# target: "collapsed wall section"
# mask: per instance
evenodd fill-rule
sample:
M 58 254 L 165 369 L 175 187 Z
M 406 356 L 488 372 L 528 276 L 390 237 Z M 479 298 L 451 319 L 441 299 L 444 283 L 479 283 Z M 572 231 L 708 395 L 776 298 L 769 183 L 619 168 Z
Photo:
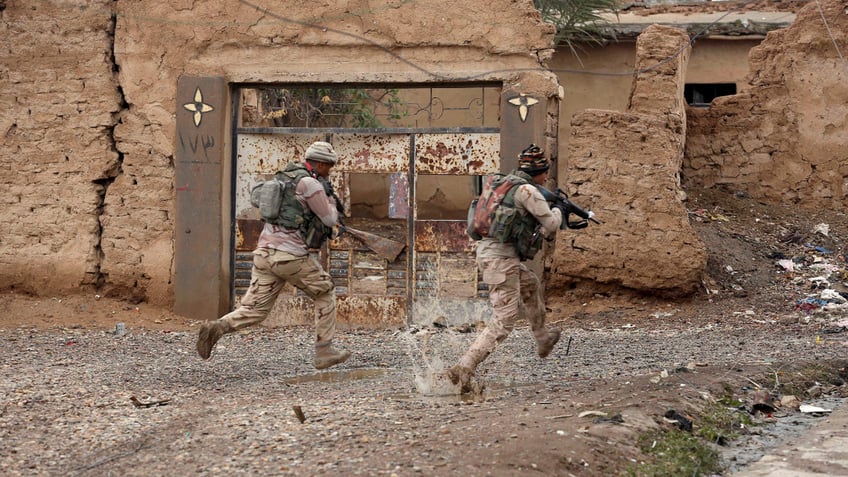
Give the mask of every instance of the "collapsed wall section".
M 76 290 L 81 286 L 94 285 L 103 280 L 100 268 L 101 227 L 100 218 L 107 189 L 120 170 L 120 156 L 115 149 L 112 134 L 116 114 L 121 108 L 121 98 L 113 76 L 111 53 L 113 22 L 110 0 L 92 1 L 82 8 L 70 2 L 13 2 L 0 12 L 0 83 L 4 86 L 0 99 L 0 203 L 0 289 L 10 288 L 37 293 L 59 293 Z
M 708 109 L 689 108 L 688 114 L 690 125 L 683 174 L 686 185 L 696 187 L 724 187 L 734 192 L 743 192 L 756 199 L 774 203 L 798 204 L 804 207 L 842 207 L 848 198 L 848 164 L 845 141 L 848 136 L 848 48 L 848 0 L 825 0 L 809 3 L 799 12 L 795 22 L 788 28 L 771 32 L 761 44 L 751 50 L 749 57 L 749 87 L 741 94 L 716 98 Z
M 637 42 L 637 70 L 627 112 L 587 110 L 573 116 L 566 168 L 560 180 L 575 203 L 592 209 L 603 223 L 579 230 L 559 232 L 553 260 L 550 289 L 580 279 L 619 285 L 641 291 L 683 294 L 693 292 L 700 283 L 707 259 L 705 246 L 697 236 L 689 223 L 679 179 L 686 128 L 682 90 L 686 65 L 689 55 L 688 37 L 684 31 L 668 27 L 651 26 L 642 33 Z

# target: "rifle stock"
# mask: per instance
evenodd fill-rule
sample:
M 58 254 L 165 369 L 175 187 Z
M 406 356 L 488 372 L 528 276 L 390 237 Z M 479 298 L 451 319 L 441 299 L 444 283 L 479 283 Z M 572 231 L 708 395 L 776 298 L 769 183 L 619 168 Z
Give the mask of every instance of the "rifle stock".
M 352 236 L 357 238 L 365 245 L 379 256 L 393 262 L 406 246 L 406 244 L 392 240 L 367 232 L 344 225 L 343 219 L 345 212 L 344 207 L 340 199 L 336 194 L 333 185 L 327 178 L 319 177 L 318 180 L 322 185 L 327 196 L 332 197 L 335 201 L 338 214 L 339 234 L 336 238 L 340 237 L 344 232 L 348 232 Z
M 344 225 L 344 231 L 355 237 L 382 258 L 386 259 L 391 262 L 395 260 L 404 249 L 406 244 L 379 236 L 375 234 L 367 232 Z

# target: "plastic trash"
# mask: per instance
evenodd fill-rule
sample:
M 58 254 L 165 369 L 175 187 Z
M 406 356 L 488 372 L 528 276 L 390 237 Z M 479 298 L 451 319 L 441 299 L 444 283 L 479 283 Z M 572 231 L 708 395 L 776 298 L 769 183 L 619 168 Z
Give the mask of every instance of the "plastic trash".
M 840 293 L 833 289 L 823 289 L 820 294 L 820 298 L 830 303 L 846 303 L 848 300 L 840 294 Z
M 777 264 L 780 266 L 785 270 L 789 272 L 794 272 L 794 262 L 791 260 L 787 259 L 777 260 Z

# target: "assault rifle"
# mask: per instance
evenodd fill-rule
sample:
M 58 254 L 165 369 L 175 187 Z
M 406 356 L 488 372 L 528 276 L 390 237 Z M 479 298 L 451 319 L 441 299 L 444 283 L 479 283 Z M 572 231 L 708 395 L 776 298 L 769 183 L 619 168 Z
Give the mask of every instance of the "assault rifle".
M 550 203 L 552 208 L 558 208 L 562 213 L 562 223 L 560 227 L 561 231 L 566 228 L 575 229 L 581 229 L 587 227 L 589 220 L 597 224 L 602 224 L 595 219 L 592 211 L 583 209 L 571 202 L 563 191 L 558 188 L 553 192 L 541 186 L 537 186 L 545 199 Z M 581 220 L 571 221 L 569 219 L 570 214 L 574 214 L 581 218 Z
M 322 177 L 318 176 L 317 179 L 324 189 L 326 195 L 335 199 L 336 207 L 340 217 L 345 214 L 344 206 L 339 198 L 336 194 L 332 182 L 327 178 Z

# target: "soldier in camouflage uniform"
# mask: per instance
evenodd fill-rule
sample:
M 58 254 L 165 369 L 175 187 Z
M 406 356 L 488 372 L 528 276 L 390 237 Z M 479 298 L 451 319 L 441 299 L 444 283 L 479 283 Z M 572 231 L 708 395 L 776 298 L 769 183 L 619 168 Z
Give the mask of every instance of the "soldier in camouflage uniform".
M 555 207 L 553 211 L 536 186 L 545 184 L 551 164 L 544 156 L 544 151 L 532 144 L 519 155 L 519 167 L 499 182 L 509 181 L 515 184 L 504 197 L 499 208 L 510 207 L 515 208 L 516 218 L 512 223 L 516 223 L 504 237 L 497 218 L 505 214 L 496 213 L 488 235 L 481 237 L 476 250 L 477 263 L 482 273 L 483 281 L 488 285 L 493 314 L 486 327 L 456 364 L 447 370 L 448 378 L 455 384 L 459 384 L 463 393 L 472 391 L 471 379 L 476 369 L 512 331 L 517 318 L 522 317 L 528 321 L 537 343 L 538 355 L 543 358 L 547 357 L 560 337 L 560 330 L 546 330 L 544 304 L 538 276 L 522 263 L 522 259 L 530 259 L 538 249 L 540 236 L 551 236 L 560 226 L 563 219 L 563 212 Z M 488 182 L 480 197 L 481 202 L 491 193 L 492 182 Z
M 306 149 L 305 162 L 290 163 L 277 177 L 288 184 L 283 193 L 279 216 L 275 223 L 266 222 L 258 240 L 258 248 L 253 252 L 254 258 L 250 287 L 235 310 L 217 320 L 205 323 L 200 329 L 196 347 L 201 358 L 208 359 L 215 344 L 223 335 L 257 324 L 265 320 L 286 281 L 301 290 L 314 301 L 316 330 L 314 366 L 319 370 L 347 361 L 351 352 L 333 349 L 332 344 L 336 326 L 336 302 L 334 284 L 330 276 L 309 253 L 309 248 L 317 248 L 332 235 L 333 228 L 339 224 L 339 213 L 337 201 L 327 180 L 331 169 L 337 160 L 337 154 L 328 142 L 315 142 Z

